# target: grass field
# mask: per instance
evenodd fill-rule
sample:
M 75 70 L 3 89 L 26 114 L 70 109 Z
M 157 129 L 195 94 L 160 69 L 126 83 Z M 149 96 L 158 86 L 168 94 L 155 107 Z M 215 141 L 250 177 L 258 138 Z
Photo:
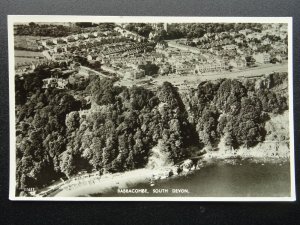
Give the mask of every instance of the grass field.
M 37 52 L 24 50 L 16 50 L 14 51 L 15 57 L 15 64 L 31 63 L 32 62 L 38 61 L 45 58 L 41 52 Z
M 39 51 L 38 47 L 38 43 L 45 39 L 48 39 L 49 37 L 31 36 L 14 36 L 14 45 L 15 49 L 22 49 L 26 50 Z

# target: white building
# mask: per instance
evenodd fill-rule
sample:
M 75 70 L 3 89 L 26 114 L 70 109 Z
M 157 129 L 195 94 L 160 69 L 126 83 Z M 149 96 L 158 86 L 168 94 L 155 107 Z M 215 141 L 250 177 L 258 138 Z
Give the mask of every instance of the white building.
M 68 84 L 68 81 L 60 78 L 46 78 L 48 79 L 43 79 L 43 84 L 42 88 L 52 88 L 65 89 L 67 84 Z
M 256 53 L 258 54 L 254 54 L 253 57 L 257 63 L 261 64 L 265 64 L 270 62 L 270 54 L 268 53 Z
M 222 46 L 224 50 L 233 50 L 237 49 L 237 45 L 231 44 L 232 45 L 228 45 Z

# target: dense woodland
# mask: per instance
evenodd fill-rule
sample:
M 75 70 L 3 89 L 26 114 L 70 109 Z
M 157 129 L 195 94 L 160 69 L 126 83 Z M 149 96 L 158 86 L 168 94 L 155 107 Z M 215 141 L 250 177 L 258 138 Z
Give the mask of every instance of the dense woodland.
M 16 96 L 16 138 L 17 191 L 27 187 L 41 187 L 61 177 L 69 177 L 83 170 L 96 170 L 102 173 L 109 172 L 125 171 L 143 167 L 147 164 L 153 147 L 158 145 L 167 155 L 170 161 L 175 163 L 190 156 L 189 147 L 196 146 L 200 149 L 214 150 L 222 137 L 226 137 L 226 145 L 236 148 L 242 146 L 251 147 L 264 140 L 265 134 L 264 124 L 269 118 L 269 114 L 278 114 L 289 108 L 286 96 L 277 91 L 287 80 L 287 74 L 274 74 L 261 78 L 241 81 L 237 80 L 225 79 L 199 83 L 198 88 L 186 93 L 179 93 L 171 83 L 166 82 L 155 92 L 139 87 L 130 88 L 114 86 L 112 80 L 92 76 L 86 84 L 78 89 L 69 88 L 65 90 L 51 89 L 42 89 L 42 80 L 50 76 L 49 68 L 37 68 L 32 74 L 15 78 Z M 85 96 L 90 96 L 91 104 L 87 104 Z

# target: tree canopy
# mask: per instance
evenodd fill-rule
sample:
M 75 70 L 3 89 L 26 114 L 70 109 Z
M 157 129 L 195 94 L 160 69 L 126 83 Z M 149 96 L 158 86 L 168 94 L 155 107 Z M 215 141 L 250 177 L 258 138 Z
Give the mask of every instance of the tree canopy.
M 31 74 L 15 78 L 16 96 L 16 128 L 17 186 L 19 190 L 26 187 L 41 187 L 60 177 L 69 177 L 83 170 L 97 170 L 101 172 L 118 172 L 143 167 L 148 164 L 153 148 L 160 148 L 169 162 L 174 163 L 186 158 L 191 153 L 188 149 L 193 145 L 202 148 L 214 148 L 218 146 L 221 138 L 225 138 L 226 145 L 236 148 L 242 146 L 251 147 L 264 140 L 265 134 L 264 123 L 269 119 L 268 115 L 281 113 L 288 108 L 287 98 L 284 93 L 276 90 L 287 83 L 287 74 L 273 74 L 266 77 L 245 81 L 229 79 L 201 82 L 196 89 L 191 89 L 188 93 L 182 94 L 170 82 L 165 82 L 155 91 L 135 86 L 129 88 L 115 86 L 113 80 L 96 76 L 90 78 L 87 85 L 82 89 L 69 89 L 61 90 L 53 88 L 42 89 L 42 80 L 50 76 L 50 68 L 42 67 L 37 69 Z M 86 94 L 90 99 L 92 104 L 86 104 Z

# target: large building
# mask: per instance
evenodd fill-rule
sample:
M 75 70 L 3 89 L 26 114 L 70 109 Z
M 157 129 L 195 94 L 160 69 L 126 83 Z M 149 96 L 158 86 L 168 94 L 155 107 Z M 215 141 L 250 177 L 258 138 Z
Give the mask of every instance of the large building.
M 256 53 L 258 54 L 254 54 L 253 57 L 255 59 L 256 63 L 263 64 L 269 63 L 270 61 L 270 54 L 268 53 Z
M 48 79 L 43 79 L 43 84 L 42 88 L 52 88 L 65 89 L 67 84 L 68 84 L 68 81 L 64 79 L 58 78 L 46 78 Z
M 218 71 L 227 70 L 229 68 L 227 64 L 221 61 L 215 61 L 215 62 L 199 64 L 195 66 L 194 73 L 197 74 L 205 73 L 210 72 L 214 72 Z

